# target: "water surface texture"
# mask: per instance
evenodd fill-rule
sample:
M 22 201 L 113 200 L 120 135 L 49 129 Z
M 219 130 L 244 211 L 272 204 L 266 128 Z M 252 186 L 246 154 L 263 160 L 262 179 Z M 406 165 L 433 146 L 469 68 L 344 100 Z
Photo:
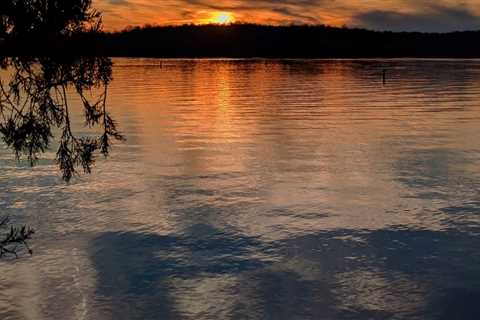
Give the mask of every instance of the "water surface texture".
M 108 103 L 128 142 L 116 145 L 110 160 L 99 159 L 92 176 L 83 176 L 66 186 L 53 162 L 55 150 L 48 152 L 35 169 L 16 163 L 10 151 L 0 150 L 0 213 L 9 215 L 18 223 L 29 223 L 38 231 L 32 243 L 34 256 L 0 263 L 0 319 L 360 319 L 480 319 L 480 279 L 480 61 L 416 60 L 374 61 L 152 60 L 116 59 Z M 77 132 L 81 132 L 81 114 L 77 114 Z M 382 69 L 387 69 L 387 82 L 382 84 Z

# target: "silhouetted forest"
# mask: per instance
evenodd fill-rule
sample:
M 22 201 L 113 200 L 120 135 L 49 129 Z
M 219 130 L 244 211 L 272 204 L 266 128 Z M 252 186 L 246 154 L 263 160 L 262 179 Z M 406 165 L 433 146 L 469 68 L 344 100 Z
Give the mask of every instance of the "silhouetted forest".
M 91 32 L 76 34 L 67 38 L 50 38 L 46 44 L 44 40 L 30 39 L 4 39 L 1 49 L 11 55 L 26 53 L 45 54 L 65 54 L 69 52 L 76 55 L 90 55 L 148 57 L 250 57 L 283 58 L 329 58 L 380 57 L 441 57 L 464 58 L 480 57 L 480 31 L 458 32 L 439 34 L 418 33 L 378 32 L 361 29 L 340 28 L 324 26 L 271 26 L 248 24 L 236 24 L 228 26 L 212 25 L 191 25 L 159 27 L 147 26 L 126 29 L 120 32 L 109 33 Z

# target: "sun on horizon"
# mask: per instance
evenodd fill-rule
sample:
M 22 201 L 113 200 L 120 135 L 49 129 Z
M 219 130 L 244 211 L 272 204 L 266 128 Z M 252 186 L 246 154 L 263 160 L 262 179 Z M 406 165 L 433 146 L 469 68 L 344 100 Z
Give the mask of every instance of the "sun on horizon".
M 236 20 L 234 14 L 230 12 L 214 12 L 212 15 L 211 20 L 210 18 L 209 23 L 217 24 L 222 25 L 226 25 L 231 24 L 236 22 Z

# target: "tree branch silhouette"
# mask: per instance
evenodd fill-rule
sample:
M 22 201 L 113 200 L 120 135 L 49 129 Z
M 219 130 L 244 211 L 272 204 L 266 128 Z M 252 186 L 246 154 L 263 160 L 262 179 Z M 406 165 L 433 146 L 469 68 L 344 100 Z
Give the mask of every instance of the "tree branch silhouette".
M 55 51 L 59 49 L 53 44 L 59 39 L 68 40 L 79 34 L 100 32 L 102 28 L 101 13 L 92 7 L 92 0 L 0 0 L 0 43 L 8 43 L 18 55 L 12 56 L 0 56 L 0 138 L 14 153 L 17 160 L 27 159 L 31 167 L 35 165 L 41 155 L 50 148 L 55 139 L 58 144 L 56 160 L 64 180 L 68 182 L 80 172 L 91 173 L 97 154 L 107 157 L 110 152 L 113 140 L 123 140 L 116 123 L 107 110 L 108 87 L 112 79 L 112 60 L 104 57 L 75 57 L 69 52 Z M 0 232 L 0 257 L 7 255 L 17 255 L 19 248 L 24 247 L 31 253 L 27 243 L 35 231 L 27 227 L 9 227 L 9 218 L 4 218 L 0 223 L 0 230 L 7 230 L 3 236 Z M 92 132 L 82 136 L 77 135 L 74 130 L 70 103 L 72 96 L 79 97 L 84 117 L 84 126 Z
M 18 160 L 25 157 L 33 167 L 36 163 L 40 155 L 50 147 L 55 128 L 61 132 L 56 158 L 64 180 L 68 182 L 81 170 L 86 173 L 90 173 L 95 160 L 96 151 L 107 157 L 110 151 L 113 140 L 124 140 L 107 109 L 107 100 L 108 86 L 112 79 L 112 63 L 109 58 L 99 57 L 62 57 L 61 53 L 56 52 L 43 56 L 31 56 L 27 53 L 21 56 L 0 58 L 0 66 L 9 77 L 8 81 L 0 78 L 0 133 L 6 145 L 13 150 Z M 35 43 L 43 39 L 46 45 L 50 44 L 49 39 L 56 37 L 68 38 L 84 32 L 99 32 L 102 27 L 100 12 L 92 8 L 92 0 L 59 1 L 55 0 L 2 0 L 0 4 L 0 39 L 8 39 L 15 43 L 25 43 L 25 39 L 35 38 Z M 68 97 L 72 94 L 79 96 L 84 110 L 85 125 L 92 129 L 102 127 L 102 133 L 97 136 L 91 135 L 80 137 L 75 135 L 72 126 Z M 96 97 L 92 92 L 101 92 Z
M 28 245 L 27 240 L 31 239 L 32 235 L 34 234 L 34 230 L 26 226 L 18 227 L 9 226 L 9 218 L 7 217 L 0 221 L 0 230 L 5 230 L 7 231 L 2 233 L 2 238 L 0 241 L 0 258 L 8 255 L 18 257 L 18 253 L 25 248 L 29 254 L 32 254 L 33 252 Z

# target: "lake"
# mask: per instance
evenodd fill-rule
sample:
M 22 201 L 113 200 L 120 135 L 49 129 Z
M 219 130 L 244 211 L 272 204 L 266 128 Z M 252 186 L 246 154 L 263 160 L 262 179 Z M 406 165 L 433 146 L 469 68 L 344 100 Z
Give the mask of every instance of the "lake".
M 34 170 L 24 163 L 18 164 L 9 150 L 0 150 L 0 213 L 10 215 L 15 223 L 27 223 L 38 231 L 31 243 L 35 255 L 0 262 L 0 318 L 5 319 L 377 319 L 480 319 L 480 60 L 186 60 L 114 59 L 114 80 L 109 89 L 108 106 L 128 141 L 116 144 L 110 159 L 99 159 L 92 175 L 82 176 L 65 185 L 53 161 L 56 150 L 48 151 Z M 77 109 L 75 131 L 83 132 L 79 103 Z M 386 82 L 382 81 L 382 71 L 386 69 Z

